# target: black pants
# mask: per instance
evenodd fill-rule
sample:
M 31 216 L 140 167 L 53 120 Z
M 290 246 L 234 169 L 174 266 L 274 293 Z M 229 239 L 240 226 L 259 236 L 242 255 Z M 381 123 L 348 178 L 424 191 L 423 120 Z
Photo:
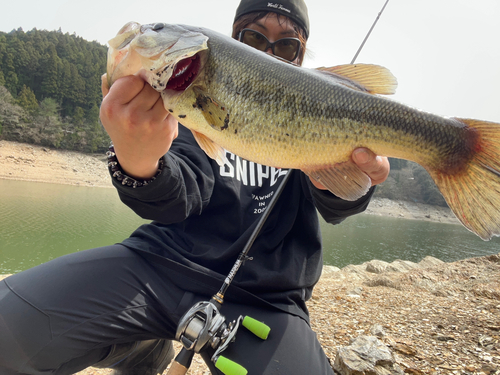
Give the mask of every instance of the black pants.
M 39 375 L 56 374 L 72 374 L 92 365 L 104 358 L 113 344 L 157 338 L 174 339 L 178 322 L 182 315 L 195 303 L 210 297 L 187 292 L 178 287 L 169 279 L 168 270 L 150 263 L 139 255 L 119 244 L 80 252 L 62 257 L 12 276 L 0 282 L 0 375 L 23 374 Z M 272 328 L 269 338 L 263 341 L 241 327 L 235 341 L 223 355 L 242 365 L 249 371 L 249 375 L 266 374 L 333 374 L 328 361 L 313 331 L 303 319 L 277 310 L 233 303 L 225 301 L 221 311 L 230 321 L 240 315 L 248 315 L 264 322 Z M 212 373 L 221 374 L 210 365 Z

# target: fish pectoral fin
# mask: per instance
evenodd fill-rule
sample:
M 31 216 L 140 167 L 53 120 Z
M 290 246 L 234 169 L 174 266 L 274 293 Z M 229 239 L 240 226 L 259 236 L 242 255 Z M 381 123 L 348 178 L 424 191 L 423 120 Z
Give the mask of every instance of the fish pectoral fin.
M 368 64 L 347 64 L 331 67 L 321 67 L 316 70 L 339 77 L 346 78 L 353 83 L 362 87 L 351 87 L 350 82 L 343 83 L 352 88 L 357 88 L 372 94 L 391 95 L 395 93 L 398 84 L 395 76 L 386 68 L 378 65 Z
M 199 145 L 202 150 L 210 157 L 216 161 L 222 167 L 226 162 L 228 165 L 228 161 L 226 157 L 226 153 L 224 149 L 220 146 L 204 135 L 195 131 L 192 131 L 195 139 Z
M 337 164 L 329 168 L 308 171 L 304 171 L 309 177 L 320 183 L 335 195 L 340 198 L 349 201 L 354 201 L 365 195 L 371 187 L 371 178 L 365 173 L 352 161 L 348 161 L 343 163 Z
M 207 122 L 210 126 L 216 130 L 221 131 L 228 129 L 229 122 L 229 118 L 230 118 L 228 109 L 214 98 L 198 87 L 194 87 L 193 90 L 195 92 L 196 102 L 196 107 L 201 110 L 204 117 Z

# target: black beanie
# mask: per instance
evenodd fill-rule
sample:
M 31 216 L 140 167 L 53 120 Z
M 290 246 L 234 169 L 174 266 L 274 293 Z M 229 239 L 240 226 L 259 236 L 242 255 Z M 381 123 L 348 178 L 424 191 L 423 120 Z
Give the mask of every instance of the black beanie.
M 237 9 L 234 21 L 236 21 L 239 17 L 252 12 L 264 11 L 277 13 L 288 17 L 304 29 L 307 39 L 309 35 L 309 21 L 307 7 L 304 0 L 278 0 L 274 1 L 262 0 L 241 0 L 241 1 Z

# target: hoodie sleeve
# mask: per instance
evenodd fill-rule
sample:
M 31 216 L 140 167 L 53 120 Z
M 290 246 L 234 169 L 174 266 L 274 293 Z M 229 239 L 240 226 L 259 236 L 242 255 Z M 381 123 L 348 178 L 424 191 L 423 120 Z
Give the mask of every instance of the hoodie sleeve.
M 189 130 L 179 125 L 179 136 L 174 141 L 170 150 L 164 157 L 164 166 L 161 174 L 148 185 L 135 188 L 121 184 L 117 179 L 112 179 L 121 200 L 125 204 L 141 217 L 145 219 L 157 221 L 164 224 L 168 224 L 182 221 L 191 215 L 199 215 L 210 200 L 214 184 L 214 178 L 212 166 L 206 155 L 197 145 Z

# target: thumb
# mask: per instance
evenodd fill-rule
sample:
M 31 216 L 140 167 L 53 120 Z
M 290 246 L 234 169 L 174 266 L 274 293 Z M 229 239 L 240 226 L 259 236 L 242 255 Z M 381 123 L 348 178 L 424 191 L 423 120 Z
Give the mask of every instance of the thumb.
M 101 89 L 103 97 L 104 98 L 109 92 L 109 88 L 107 80 L 107 75 L 106 73 L 101 76 Z

